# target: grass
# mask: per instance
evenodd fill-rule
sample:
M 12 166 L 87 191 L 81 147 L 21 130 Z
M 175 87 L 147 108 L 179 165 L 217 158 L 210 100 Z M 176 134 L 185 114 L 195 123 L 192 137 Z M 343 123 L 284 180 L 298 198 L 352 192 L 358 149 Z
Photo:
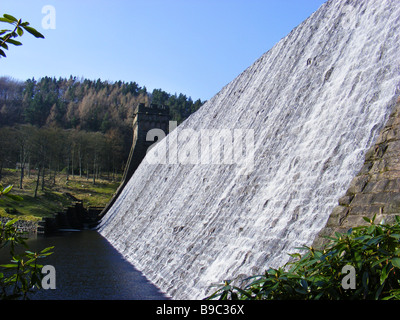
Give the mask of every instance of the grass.
M 27 220 L 39 220 L 43 217 L 47 217 L 51 216 L 56 212 L 61 211 L 73 203 L 73 199 L 66 194 L 70 194 L 76 198 L 83 201 L 84 207 L 104 207 L 112 197 L 119 185 L 120 177 L 115 182 L 104 179 L 97 179 L 95 186 L 92 179 L 87 180 L 86 177 L 69 176 L 68 181 L 66 174 L 58 174 L 55 180 L 46 175 L 45 180 L 45 187 L 43 192 L 40 187 L 36 199 L 34 193 L 36 182 L 36 177 L 34 173 L 24 178 L 23 189 L 19 189 L 20 171 L 13 169 L 3 169 L 0 183 L 4 186 L 9 185 L 14 185 L 12 194 L 19 195 L 25 200 L 21 201 L 16 201 L 3 197 L 0 201 L 0 217 L 3 216 Z

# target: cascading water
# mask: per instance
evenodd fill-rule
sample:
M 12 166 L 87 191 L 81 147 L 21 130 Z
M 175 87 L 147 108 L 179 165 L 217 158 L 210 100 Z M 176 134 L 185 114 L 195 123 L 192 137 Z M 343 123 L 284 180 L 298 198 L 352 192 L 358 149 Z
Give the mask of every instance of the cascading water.
M 207 295 L 210 284 L 233 278 L 241 274 L 252 275 L 263 272 L 266 268 L 282 266 L 296 247 L 311 244 L 317 234 L 324 226 L 332 210 L 363 163 L 365 153 L 372 144 L 385 123 L 400 92 L 400 1 L 329 1 L 241 74 L 154 148 L 139 167 L 115 203 L 103 219 L 99 230 L 128 260 L 163 291 L 175 299 L 201 299 Z M 219 145 L 207 135 L 228 138 Z M 225 160 L 213 161 L 221 153 Z

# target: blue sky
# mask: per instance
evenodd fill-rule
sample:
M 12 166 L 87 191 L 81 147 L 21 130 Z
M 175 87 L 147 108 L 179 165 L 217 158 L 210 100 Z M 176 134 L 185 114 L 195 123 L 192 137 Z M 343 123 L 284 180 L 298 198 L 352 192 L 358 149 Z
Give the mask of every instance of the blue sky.
M 326 0 L 78 0 L 1 0 L 1 15 L 6 12 L 29 23 L 44 35 L 46 39 L 36 39 L 28 34 L 22 36 L 23 47 L 10 47 L 6 59 L 0 59 L 0 76 L 10 76 L 19 80 L 49 76 L 59 78 L 73 76 L 86 78 L 94 80 L 98 78 L 112 82 L 120 80 L 127 82 L 134 81 L 151 91 L 156 88 L 160 88 L 172 94 L 182 93 L 195 99 L 208 100 L 217 93 L 257 59 L 321 6 Z M 46 21 L 47 12 L 41 13 L 45 5 L 51 5 L 55 10 L 55 29 L 49 29 L 41 23 Z M 6 26 L 1 23 L 0 28 Z

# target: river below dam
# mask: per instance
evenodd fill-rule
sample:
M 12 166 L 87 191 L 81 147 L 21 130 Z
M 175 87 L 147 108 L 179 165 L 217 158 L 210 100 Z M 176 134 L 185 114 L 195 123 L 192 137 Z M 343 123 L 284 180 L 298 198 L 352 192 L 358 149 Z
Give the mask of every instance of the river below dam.
M 168 299 L 138 271 L 119 254 L 96 230 L 84 230 L 83 231 L 65 232 L 52 236 L 36 236 L 27 240 L 30 251 L 40 251 L 47 247 L 54 246 L 52 255 L 40 260 L 39 264 L 55 266 L 56 274 L 56 289 L 41 290 L 29 297 L 34 300 L 163 300 Z M 6 263 L 8 251 L 3 249 L 0 255 L 0 263 Z

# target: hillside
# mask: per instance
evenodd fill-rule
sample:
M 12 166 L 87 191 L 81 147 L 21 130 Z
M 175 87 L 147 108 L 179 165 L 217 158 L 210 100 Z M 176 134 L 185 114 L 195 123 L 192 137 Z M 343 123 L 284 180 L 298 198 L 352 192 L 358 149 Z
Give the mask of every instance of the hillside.
M 2 167 L 15 168 L 17 163 L 21 167 L 40 167 L 57 172 L 64 170 L 73 174 L 75 169 L 80 175 L 101 172 L 121 173 L 127 160 L 132 143 L 132 124 L 134 107 L 139 103 L 153 103 L 169 105 L 171 119 L 180 123 L 204 103 L 200 100 L 195 101 L 183 94 L 169 94 L 159 88 L 150 93 L 135 82 L 126 83 L 120 81 L 113 83 L 99 80 L 78 79 L 72 76 L 68 79 L 44 77 L 38 80 L 29 79 L 23 82 L 6 77 L 0 78 L 0 181 Z

